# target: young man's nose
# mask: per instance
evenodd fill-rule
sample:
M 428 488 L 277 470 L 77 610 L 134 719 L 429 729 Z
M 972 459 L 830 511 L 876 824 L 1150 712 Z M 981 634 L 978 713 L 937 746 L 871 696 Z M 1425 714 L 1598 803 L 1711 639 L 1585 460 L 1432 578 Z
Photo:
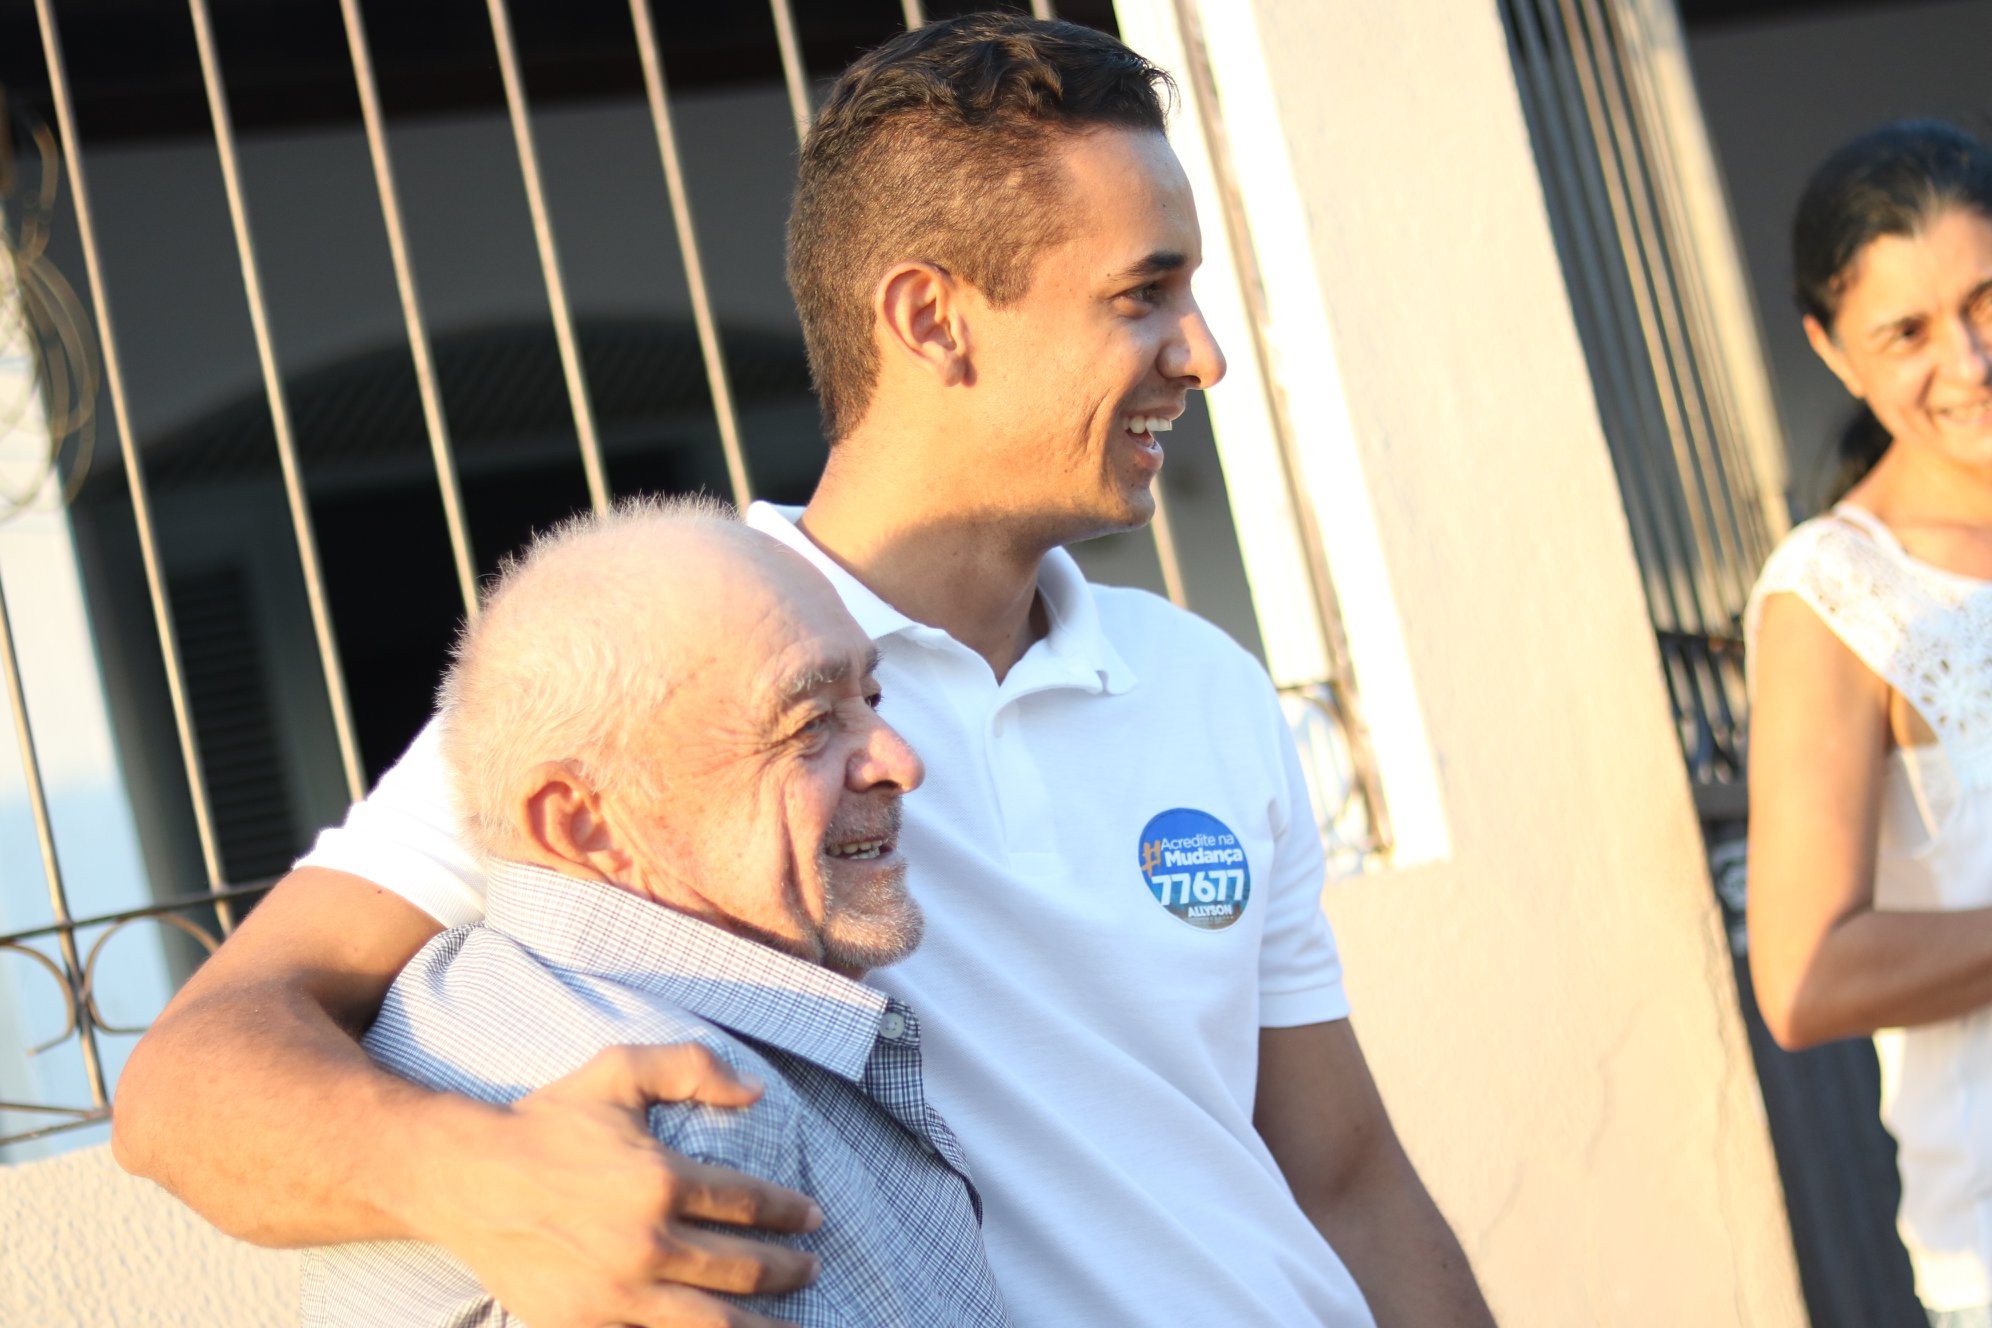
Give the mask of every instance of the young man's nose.
M 874 718 L 862 746 L 854 753 L 847 771 L 849 786 L 855 791 L 865 791 L 891 785 L 902 792 L 911 792 L 924 781 L 924 764 L 912 747 L 885 720 Z
M 1206 390 L 1222 379 L 1227 370 L 1225 357 L 1200 309 L 1193 305 L 1183 321 L 1179 338 L 1165 351 L 1162 369 L 1166 376 L 1175 380 L 1192 380 L 1188 385 Z

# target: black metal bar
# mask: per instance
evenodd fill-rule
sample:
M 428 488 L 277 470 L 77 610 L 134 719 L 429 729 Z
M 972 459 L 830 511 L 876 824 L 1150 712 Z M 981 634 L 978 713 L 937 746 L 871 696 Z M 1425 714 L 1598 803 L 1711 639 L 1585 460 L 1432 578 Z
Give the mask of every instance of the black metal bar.
M 203 891 L 175 896 L 131 909 L 46 925 L 0 936 L 0 944 L 30 940 L 66 931 L 73 932 L 159 914 L 172 913 L 264 893 L 274 887 L 278 877 L 265 882 L 225 887 L 217 891 Z
M 62 145 L 67 153 L 79 241 L 90 288 L 106 387 L 111 401 L 149 601 L 158 638 L 179 749 L 187 782 L 196 835 L 210 888 L 220 891 L 225 881 L 207 783 L 194 731 L 181 652 L 167 594 L 146 479 L 130 410 L 101 257 L 68 76 L 52 0 L 35 0 L 45 66 Z M 224 907 L 221 918 L 224 931 L 233 927 L 233 919 Z
M 0 1149 L 49 1137 L 109 1121 L 111 1117 L 110 1109 L 105 1107 L 88 1109 L 56 1109 L 61 1110 L 73 1110 L 78 1114 L 76 1119 L 28 1131 L 0 1136 Z M 22 1109 L 11 1104 L 0 1104 L 0 1110 L 17 1110 Z
M 110 1094 L 99 1065 L 96 1037 L 99 1032 L 134 1034 L 144 1032 L 143 1026 L 117 1026 L 105 1022 L 97 1008 L 93 985 L 94 968 L 105 942 L 127 923 L 155 918 L 189 934 L 211 953 L 221 939 L 177 914 L 190 909 L 215 909 L 220 928 L 219 910 L 240 899 L 267 892 L 275 884 L 273 880 L 179 895 L 142 906 L 77 919 L 61 918 L 53 923 L 0 936 L 0 954 L 11 952 L 36 961 L 57 985 L 67 1012 L 63 1029 L 49 1042 L 27 1050 L 33 1056 L 77 1038 L 91 1073 L 92 1107 L 78 1107 L 44 1103 L 0 1102 L 0 1112 L 69 1116 L 73 1119 L 0 1136 L 0 1149 L 109 1120 Z M 87 958 L 78 958 L 76 935 L 95 928 L 108 928 L 91 947 Z M 25 942 L 49 937 L 57 937 L 60 961 Z
M 109 1102 L 109 1092 L 94 1029 L 86 1010 L 81 1009 L 74 997 L 76 977 L 83 969 L 75 945 L 67 895 L 55 845 L 53 831 L 16 653 L 4 592 L 0 590 L 0 674 L 4 679 L 45 874 L 52 912 L 55 916 L 64 971 L 69 980 L 67 996 L 71 1010 L 70 1024 L 61 1041 L 72 1035 L 77 1037 L 93 1102 L 100 1106 Z

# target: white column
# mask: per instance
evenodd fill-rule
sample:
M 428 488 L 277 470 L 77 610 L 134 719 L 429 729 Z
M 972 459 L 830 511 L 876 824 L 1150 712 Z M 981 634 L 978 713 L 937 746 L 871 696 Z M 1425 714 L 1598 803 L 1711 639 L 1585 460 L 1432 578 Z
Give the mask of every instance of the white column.
M 1311 512 L 1326 553 L 1393 832 L 1392 863 L 1400 868 L 1443 859 L 1449 853 L 1449 835 L 1423 712 L 1411 680 L 1400 617 L 1341 380 L 1340 363 L 1310 245 L 1309 221 L 1269 82 L 1253 11 L 1240 3 L 1212 4 L 1202 16 L 1206 53 L 1219 88 L 1226 141 L 1241 192 L 1271 325 L 1267 360 L 1259 356 L 1209 149 L 1204 112 L 1190 86 L 1184 37 L 1173 0 L 1121 0 L 1119 22 L 1129 44 L 1177 75 L 1181 94 L 1169 134 L 1196 192 L 1205 251 L 1196 294 L 1231 365 L 1228 378 L 1208 394 L 1208 404 L 1270 671 L 1280 686 L 1314 683 L 1328 677 L 1323 628 L 1312 599 L 1298 524 Z M 1294 494 L 1282 467 L 1266 386 L 1270 377 L 1284 393 L 1305 492 Z

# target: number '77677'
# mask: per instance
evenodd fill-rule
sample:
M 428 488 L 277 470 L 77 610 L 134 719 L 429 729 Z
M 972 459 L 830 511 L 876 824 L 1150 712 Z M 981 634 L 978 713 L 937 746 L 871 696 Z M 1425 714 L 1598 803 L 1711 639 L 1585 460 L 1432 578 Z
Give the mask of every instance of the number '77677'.
M 1245 899 L 1246 872 L 1238 869 L 1219 869 L 1190 873 L 1155 873 L 1150 878 L 1159 902 L 1164 905 L 1229 901 L 1241 902 Z

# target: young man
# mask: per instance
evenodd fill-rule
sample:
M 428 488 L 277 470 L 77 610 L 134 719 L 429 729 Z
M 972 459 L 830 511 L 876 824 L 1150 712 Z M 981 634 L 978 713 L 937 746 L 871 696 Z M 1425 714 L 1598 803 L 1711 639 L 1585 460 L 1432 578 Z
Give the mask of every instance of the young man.
M 983 1252 L 977 1199 L 959 1145 L 925 1095 L 921 1028 L 915 1012 L 856 979 L 911 953 L 923 930 L 896 844 L 900 797 L 920 784 L 921 761 L 874 710 L 873 646 L 820 573 L 713 502 L 639 500 L 543 533 L 504 572 L 460 641 L 443 689 L 441 749 L 466 839 L 486 871 L 486 919 L 432 939 L 398 977 L 363 1043 L 376 1063 L 416 1083 L 494 1103 L 514 1101 L 617 1043 L 695 1044 L 768 1088 L 746 1109 L 675 1103 L 651 1108 L 648 1129 L 673 1150 L 784 1182 L 812 1196 L 826 1214 L 822 1227 L 786 1240 L 823 1261 L 817 1281 L 752 1307 L 811 1323 L 907 1328 L 1003 1328 L 1007 1321 Z M 469 1269 L 429 1243 L 375 1240 L 311 1252 L 303 1275 L 303 1328 L 516 1328 L 519 1323 Z
M 888 711 L 931 765 L 903 833 L 929 927 L 921 952 L 880 979 L 926 1019 L 931 1093 L 967 1147 L 982 1192 L 991 1266 L 1021 1324 L 1485 1325 L 1490 1319 L 1460 1249 L 1397 1142 L 1349 1025 L 1334 943 L 1318 905 L 1323 862 L 1297 760 L 1264 672 L 1216 630 L 1147 595 L 1088 586 L 1061 545 L 1147 522 L 1165 427 L 1225 366 L 1189 291 L 1201 240 L 1188 184 L 1163 135 L 1162 73 L 1111 39 L 1082 28 L 989 13 L 909 32 L 856 63 L 832 91 L 805 146 L 790 230 L 790 271 L 833 452 L 801 521 L 758 504 L 748 521 L 817 564 L 878 648 Z M 645 1099 L 744 1100 L 736 1084 L 663 1048 L 577 1073 L 502 1112 L 416 1090 L 373 1071 L 353 1042 L 398 968 L 440 927 L 476 917 L 482 881 L 456 841 L 432 740 L 424 738 L 183 991 L 127 1067 L 118 1111 L 118 1155 L 235 1233 L 274 1244 L 410 1233 L 449 1247 L 533 1324 L 755 1322 L 697 1290 L 783 1289 L 808 1273 L 790 1253 L 694 1224 L 792 1230 L 818 1219 L 799 1197 L 663 1153 L 639 1129 Z

